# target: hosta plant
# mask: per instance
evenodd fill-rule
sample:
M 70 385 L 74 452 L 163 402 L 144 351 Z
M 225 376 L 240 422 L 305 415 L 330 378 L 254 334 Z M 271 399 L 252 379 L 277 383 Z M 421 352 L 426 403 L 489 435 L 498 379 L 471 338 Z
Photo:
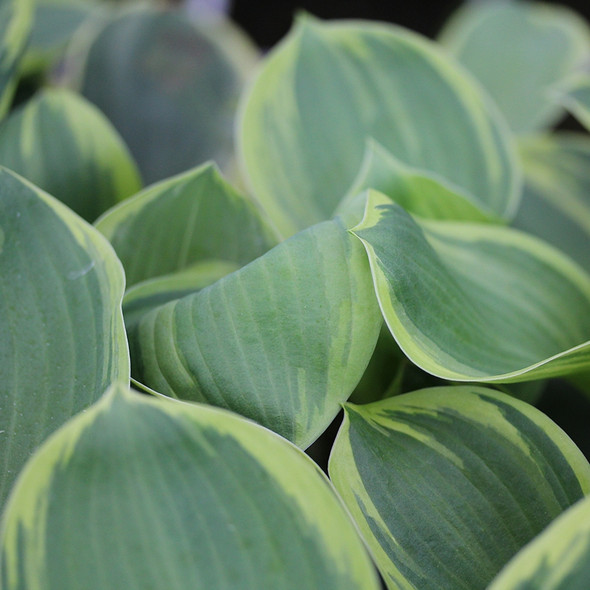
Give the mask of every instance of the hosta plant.
M 590 586 L 590 463 L 568 434 L 534 405 L 545 386 L 590 392 L 590 140 L 586 133 L 553 130 L 568 109 L 587 124 L 590 110 L 584 64 L 590 52 L 590 33 L 584 20 L 556 6 L 525 2 L 473 3 L 459 10 L 435 42 L 393 25 L 360 21 L 323 22 L 302 13 L 288 36 L 261 60 L 236 104 L 232 99 L 254 56 L 240 61 L 180 10 L 144 5 L 119 8 L 84 2 L 73 20 L 52 1 L 35 8 L 26 0 L 0 0 L 0 439 L 0 589 L 5 590 L 185 589 L 450 590 L 582 589 Z M 52 20 L 63 25 L 44 50 L 39 38 Z M 228 112 L 235 120 L 235 153 L 227 154 Z M 40 88 L 31 98 L 21 91 L 34 69 Z M 220 39 L 237 43 L 233 29 L 219 23 Z M 199 87 L 195 70 L 221 87 Z M 25 47 L 32 26 L 37 44 Z

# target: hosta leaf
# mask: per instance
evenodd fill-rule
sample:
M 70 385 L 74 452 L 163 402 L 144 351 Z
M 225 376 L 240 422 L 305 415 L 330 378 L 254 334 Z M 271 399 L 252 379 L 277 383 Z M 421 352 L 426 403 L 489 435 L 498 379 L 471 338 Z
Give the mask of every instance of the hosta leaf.
M 147 314 L 130 335 L 133 377 L 138 381 L 163 394 L 188 400 L 201 401 L 230 409 L 255 420 L 303 447 L 309 446 L 331 422 L 360 379 L 373 351 L 382 322 L 371 285 L 369 268 L 361 246 L 334 220 L 313 227 L 282 243 L 260 258 L 197 293 L 165 305 Z
M 563 114 L 563 109 L 551 99 L 550 89 L 584 62 L 590 50 L 590 32 L 585 22 L 568 8 L 538 2 L 518 1 L 476 2 L 466 3 L 451 20 L 441 34 L 440 41 L 448 50 L 480 80 L 497 103 L 515 132 L 525 134 L 548 127 Z
M 184 269 L 204 260 L 214 259 L 233 262 L 241 266 L 263 254 L 276 243 L 276 238 L 258 210 L 223 179 L 214 165 L 207 164 L 151 186 L 108 212 L 96 222 L 96 226 L 111 242 L 125 268 L 128 285 Z
M 587 135 L 568 133 L 555 133 L 551 135 L 530 137 L 521 142 L 520 149 L 525 175 L 525 186 L 521 203 L 514 222 L 515 226 L 544 239 L 564 251 L 590 273 L 589 247 L 590 243 L 590 140 Z
M 489 587 L 489 590 L 586 590 L 590 577 L 590 498 L 586 497 L 567 510 L 552 523 L 537 537 L 517 554 L 505 567 Z
M 244 102 L 239 140 L 243 165 L 255 194 L 283 234 L 287 235 L 331 216 L 351 185 L 361 165 L 367 139 L 373 138 L 403 164 L 434 173 L 463 190 L 472 202 L 488 213 L 509 217 L 516 205 L 518 182 L 511 149 L 502 124 L 494 110 L 470 79 L 428 41 L 403 29 L 383 24 L 360 22 L 335 22 L 322 24 L 305 17 L 267 59 Z
M 8 109 L 14 88 L 16 84 L 16 75 L 19 61 L 25 46 L 30 30 L 32 18 L 32 0 L 0 0 L 0 120 Z
M 129 380 L 129 360 L 121 312 L 124 278 L 121 266 L 108 243 L 98 232 L 57 201 L 7 170 L 0 168 L 0 332 L 2 340 L 0 351 L 0 503 L 4 500 L 15 477 L 29 455 L 47 436 L 70 417 L 93 403 L 115 379 Z
M 590 490 L 590 465 L 570 439 L 548 418 L 528 404 L 485 388 L 464 386 L 425 389 L 364 406 L 345 406 L 345 419 L 333 449 L 329 467 L 331 478 L 359 527 L 389 588 L 422 590 L 446 588 L 472 590 L 482 589 L 514 554 L 562 512 Z
M 135 324 L 149 311 L 166 303 L 202 289 L 239 268 L 235 263 L 210 260 L 196 264 L 183 271 L 147 280 L 137 284 L 127 290 L 123 299 L 123 312 L 126 325 L 129 329 Z
M 348 193 L 337 210 L 346 210 L 356 199 L 358 195 L 367 189 L 374 189 L 386 195 L 409 212 L 424 218 L 477 221 L 502 221 L 485 213 L 473 203 L 468 195 L 461 194 L 461 189 L 453 186 L 436 174 L 419 170 L 403 164 L 388 151 L 372 139 L 368 143 L 361 168 Z
M 12 169 L 65 203 L 77 213 L 89 221 L 93 221 L 101 213 L 116 203 L 141 189 L 136 167 L 120 137 L 106 119 L 94 106 L 75 94 L 63 89 L 45 89 L 6 119 L 0 127 L 0 164 Z
M 72 82 L 80 92 L 104 112 L 124 138 L 138 164 L 145 183 L 151 183 L 179 173 L 212 158 L 225 170 L 233 165 L 233 127 L 237 102 L 246 77 L 257 60 L 257 51 L 228 21 L 208 22 L 201 25 L 191 21 L 184 11 L 138 6 L 116 13 L 97 34 L 88 36 L 78 80 Z M 75 63 L 78 56 L 71 56 L 70 62 Z
M 555 90 L 554 95 L 555 100 L 564 106 L 590 131 L 590 76 L 586 75 L 580 75 L 570 79 Z
M 29 43 L 20 68 L 21 74 L 30 75 L 41 73 L 51 67 L 60 56 L 76 31 L 92 13 L 98 2 L 94 0 L 36 0 L 33 22 Z
M 524 381 L 584 371 L 590 369 L 590 277 L 567 257 L 543 242 L 513 229 L 485 224 L 438 222 L 416 222 L 411 216 L 380 193 L 370 191 L 364 221 L 352 230 L 364 243 L 369 257 L 378 299 L 386 321 L 401 348 L 412 361 L 425 370 L 445 379 L 463 381 Z
M 341 590 L 378 589 L 375 573 L 352 523 L 320 470 L 298 450 L 276 435 L 228 412 L 150 397 L 115 388 L 86 413 L 72 420 L 43 446 L 26 468 L 9 501 L 2 524 L 1 584 L 4 590 L 31 588 L 42 590 L 164 589 L 169 590 L 242 590 L 279 589 Z

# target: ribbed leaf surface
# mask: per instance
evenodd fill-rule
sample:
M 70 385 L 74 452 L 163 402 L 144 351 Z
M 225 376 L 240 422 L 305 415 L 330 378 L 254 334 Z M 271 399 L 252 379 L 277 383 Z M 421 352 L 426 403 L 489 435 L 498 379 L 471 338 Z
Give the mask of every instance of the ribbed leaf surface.
M 362 246 L 334 220 L 313 227 L 282 243 L 257 260 L 197 293 L 167 304 L 145 315 L 130 335 L 133 377 L 162 394 L 184 399 L 205 402 L 230 409 L 255 420 L 303 447 L 308 446 L 325 430 L 360 379 L 373 351 L 382 322 L 371 283 L 370 273 Z
M 244 101 L 239 143 L 244 167 L 255 194 L 285 236 L 330 217 L 350 187 L 361 165 L 367 139 L 373 138 L 404 164 L 435 173 L 462 189 L 484 212 L 510 217 L 518 197 L 518 180 L 511 149 L 502 125 L 493 108 L 468 77 L 427 40 L 402 29 L 384 24 L 361 22 L 335 22 L 323 24 L 304 16 L 285 40 L 269 56 Z
M 129 380 L 129 361 L 121 311 L 124 280 L 121 266 L 107 241 L 94 229 L 53 198 L 6 170 L 0 169 L 0 504 L 4 500 L 21 467 L 32 452 L 48 435 L 73 415 L 93 403 L 115 379 Z
M 377 590 L 376 576 L 356 530 L 323 474 L 306 456 L 281 438 L 252 423 L 216 409 L 163 400 L 115 389 L 95 406 L 63 427 L 39 452 L 27 466 L 11 498 L 2 523 L 1 585 L 4 590 L 31 588 L 39 590 L 145 590 L 152 588 L 171 590 Z
M 590 498 L 586 497 L 567 510 L 510 561 L 489 587 L 489 590 L 586 590 L 590 579 Z
M 482 590 L 510 558 L 564 510 L 590 490 L 590 465 L 564 432 L 536 409 L 509 396 L 478 387 L 463 386 L 425 389 L 364 406 L 345 406 L 345 419 L 332 452 L 329 469 L 332 481 L 354 517 L 390 589 L 437 590 Z
M 227 261 L 241 266 L 262 255 L 276 243 L 276 237 L 255 206 L 227 183 L 213 164 L 206 164 L 187 172 L 153 185 L 105 214 L 96 222 L 96 226 L 111 242 L 124 266 L 129 286 L 154 277 L 173 273 L 207 260 Z
M 351 231 L 363 241 L 369 256 L 376 290 L 384 317 L 392 333 L 408 357 L 421 368 L 445 379 L 465 381 L 523 381 L 587 371 L 590 367 L 590 277 L 570 259 L 538 239 L 512 229 L 493 225 L 443 222 L 416 222 L 411 216 L 379 193 L 370 190 L 364 221 Z

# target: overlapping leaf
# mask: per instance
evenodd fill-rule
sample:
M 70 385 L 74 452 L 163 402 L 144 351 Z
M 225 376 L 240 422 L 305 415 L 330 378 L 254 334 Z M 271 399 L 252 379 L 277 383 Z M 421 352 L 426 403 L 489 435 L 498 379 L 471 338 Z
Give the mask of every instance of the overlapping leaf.
M 406 355 L 421 368 L 445 379 L 464 381 L 522 381 L 586 371 L 590 368 L 590 277 L 569 258 L 537 239 L 512 229 L 492 225 L 443 222 L 416 222 L 411 216 L 380 193 L 370 190 L 364 221 L 351 231 L 364 242 L 369 257 L 378 299 L 387 324 Z
M 95 107 L 80 97 L 64 89 L 45 89 L 6 119 L 0 127 L 0 164 L 12 169 L 65 203 L 72 209 L 87 220 L 92 221 L 111 206 L 140 189 L 140 181 L 136 167 L 126 147 L 113 127 Z
M 29 0 L 0 0 L 0 120 L 4 116 L 8 109 L 17 80 L 16 75 L 19 61 L 22 55 L 31 28 L 33 1 Z
M 364 406 L 345 406 L 345 419 L 332 452 L 329 469 L 332 480 L 357 523 L 389 588 L 394 589 L 437 590 L 444 588 L 471 590 L 485 587 L 509 559 L 562 512 L 590 491 L 590 464 L 562 430 L 536 409 L 509 396 L 479 387 L 464 386 L 425 389 Z
M 4 500 L 14 479 L 26 459 L 45 437 L 73 415 L 93 403 L 115 379 L 129 380 L 129 362 L 121 309 L 124 281 L 122 269 L 107 241 L 94 229 L 57 201 L 7 170 L 0 168 L 0 333 L 2 337 L 0 352 L 0 502 Z
M 233 129 L 236 107 L 244 80 L 257 60 L 257 50 L 228 22 L 208 22 L 202 25 L 191 21 L 184 11 L 139 5 L 114 14 L 100 31 L 88 35 L 84 51 L 78 43 L 76 54 L 70 56 L 70 64 L 77 63 L 79 54 L 83 55 L 79 79 L 72 82 L 82 94 L 101 109 L 120 132 L 138 163 L 144 182 L 148 184 L 182 172 L 212 158 L 225 170 L 233 166 Z
M 354 527 L 323 474 L 308 458 L 287 442 L 252 423 L 220 410 L 153 398 L 116 388 L 86 413 L 71 421 L 53 437 L 28 464 L 9 502 L 2 524 L 0 575 L 3 590 L 34 588 L 41 590 L 165 589 L 170 590 L 242 590 L 279 589 L 339 590 L 378 589 L 376 575 Z
M 425 39 L 396 27 L 376 23 L 346 22 L 318 23 L 305 16 L 290 34 L 267 59 L 244 102 L 239 140 L 242 161 L 254 193 L 285 236 L 330 217 L 350 187 L 361 165 L 367 139 L 373 138 L 404 164 L 434 173 L 463 190 L 472 202 L 488 213 L 509 217 L 515 207 L 519 187 L 511 147 L 494 109 L 467 76 Z
M 232 262 L 241 266 L 263 254 L 276 243 L 276 237 L 256 207 L 226 182 L 213 164 L 207 164 L 149 187 L 137 195 L 109 211 L 96 222 L 96 226 L 111 242 L 125 268 L 128 285 L 182 270 L 204 261 L 211 260 Z
M 367 144 L 365 155 L 359 172 L 347 194 L 338 207 L 338 211 L 345 211 L 352 207 L 358 208 L 357 201 L 364 208 L 364 201 L 357 196 L 368 189 L 374 189 L 386 195 L 409 212 L 424 218 L 447 220 L 458 220 L 484 222 L 501 220 L 493 215 L 487 214 L 473 202 L 470 196 L 463 194 L 459 187 L 453 186 L 438 175 L 413 168 L 402 163 L 387 150 L 372 139 Z
M 551 97 L 552 87 L 584 63 L 590 50 L 590 31 L 587 25 L 578 15 L 567 8 L 546 3 L 519 1 L 465 3 L 440 34 L 440 42 L 480 80 L 495 100 L 515 132 L 525 134 L 548 127 L 563 115 L 563 109 Z
M 568 80 L 555 90 L 554 95 L 554 99 L 565 107 L 590 131 L 590 76 L 586 75 L 579 75 Z
M 126 326 L 130 329 L 148 312 L 168 302 L 185 296 L 206 287 L 228 274 L 235 271 L 239 268 L 235 263 L 220 261 L 207 260 L 196 264 L 185 270 L 141 282 L 127 290 L 123 299 L 123 312 Z
M 521 141 L 520 150 L 525 176 L 525 184 L 520 206 L 514 221 L 514 226 L 539 237 L 558 247 L 590 272 L 590 138 L 584 134 L 556 133 L 549 136 L 534 136 Z
M 196 293 L 165 305 L 145 315 L 130 335 L 133 375 L 138 381 L 163 394 L 183 399 L 205 402 L 230 409 L 255 420 L 303 447 L 307 446 L 325 430 L 359 381 L 370 358 L 382 323 L 372 287 L 369 268 L 361 245 L 334 220 L 314 226 L 284 242 L 250 264 Z
M 586 497 L 567 510 L 509 562 L 489 587 L 489 590 L 585 590 L 590 579 L 590 498 Z

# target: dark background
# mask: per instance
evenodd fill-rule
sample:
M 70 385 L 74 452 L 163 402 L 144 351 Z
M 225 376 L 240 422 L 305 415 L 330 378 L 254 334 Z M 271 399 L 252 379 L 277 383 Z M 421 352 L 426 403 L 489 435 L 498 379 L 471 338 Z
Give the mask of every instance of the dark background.
M 459 0 L 422 1 L 418 0 L 290 0 L 234 0 L 231 12 L 232 17 L 252 38 L 261 47 L 270 48 L 287 33 L 292 23 L 293 15 L 299 10 L 304 10 L 322 19 L 347 18 L 359 18 L 392 22 L 406 27 L 430 37 L 434 36 L 451 13 L 463 3 Z M 590 1 L 571 0 L 554 3 L 573 8 L 590 21 Z

